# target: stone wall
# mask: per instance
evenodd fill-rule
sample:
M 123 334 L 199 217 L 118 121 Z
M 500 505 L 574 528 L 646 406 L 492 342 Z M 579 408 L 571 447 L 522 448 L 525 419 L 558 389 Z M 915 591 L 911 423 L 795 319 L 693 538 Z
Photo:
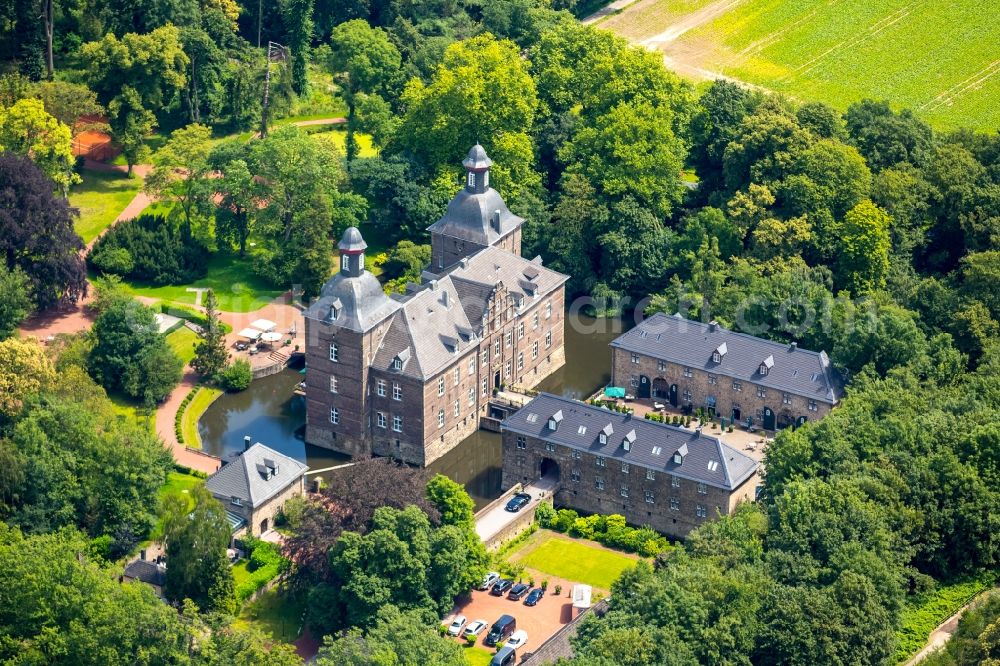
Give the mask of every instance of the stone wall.
M 809 410 L 809 397 L 760 386 L 741 379 L 739 389 L 734 389 L 734 378 L 723 374 L 713 374 L 698 368 L 690 368 L 642 354 L 638 354 L 638 362 L 633 362 L 631 351 L 612 347 L 612 385 L 624 387 L 630 394 L 638 395 L 642 377 L 646 377 L 649 383 L 651 397 L 667 403 L 671 385 L 676 385 L 677 406 L 682 407 L 689 404 L 695 409 L 708 406 L 708 396 L 716 397 L 716 415 L 729 418 L 735 408 L 739 410 L 738 420 L 742 421 L 751 416 L 755 425 L 761 428 L 765 409 L 770 408 L 776 415 L 776 427 L 790 425 L 801 417 L 817 421 L 830 411 L 831 405 L 816 401 L 816 411 Z
M 593 455 L 531 437 L 524 437 L 525 449 L 517 447 L 518 435 L 506 430 L 502 436 L 503 467 L 502 488 L 508 488 L 517 483 L 529 483 L 540 477 L 542 462 L 547 459 L 558 466 L 559 485 L 554 497 L 556 505 L 588 513 L 622 514 L 631 525 L 648 525 L 657 531 L 676 538 L 684 538 L 693 528 L 718 515 L 729 515 L 739 501 L 752 501 L 758 477 L 752 476 L 739 487 L 732 491 L 631 464 L 624 469 L 619 459 Z M 647 492 L 651 493 L 651 501 L 647 501 Z

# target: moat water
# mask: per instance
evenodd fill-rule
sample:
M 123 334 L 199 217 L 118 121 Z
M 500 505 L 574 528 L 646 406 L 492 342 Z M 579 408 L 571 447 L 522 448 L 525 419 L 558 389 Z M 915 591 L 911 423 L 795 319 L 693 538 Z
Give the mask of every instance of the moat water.
M 205 452 L 225 458 L 236 455 L 242 450 L 244 436 L 248 436 L 309 465 L 310 469 L 321 469 L 345 462 L 347 457 L 304 443 L 305 399 L 294 394 L 294 387 L 304 378 L 298 370 L 289 369 L 275 375 L 254 381 L 246 391 L 222 396 L 211 405 L 199 422 L 199 431 Z M 608 343 L 626 329 L 620 321 L 568 314 L 565 328 L 566 364 L 538 385 L 540 390 L 579 399 L 586 397 L 608 383 L 610 376 L 610 350 Z M 464 485 L 479 507 L 500 494 L 501 470 L 500 435 L 479 430 L 430 466 L 430 471 L 441 473 Z

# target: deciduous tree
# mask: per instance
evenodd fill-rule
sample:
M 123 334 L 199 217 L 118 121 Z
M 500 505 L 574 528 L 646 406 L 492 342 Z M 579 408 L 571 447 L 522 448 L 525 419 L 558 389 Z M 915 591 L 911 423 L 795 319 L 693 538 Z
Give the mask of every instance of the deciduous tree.
M 9 108 L 0 107 L 0 152 L 7 151 L 28 156 L 56 185 L 64 196 L 72 184 L 80 182 L 80 178 L 72 171 L 75 160 L 72 151 L 71 133 L 69 127 L 46 112 L 40 99 L 21 99 Z

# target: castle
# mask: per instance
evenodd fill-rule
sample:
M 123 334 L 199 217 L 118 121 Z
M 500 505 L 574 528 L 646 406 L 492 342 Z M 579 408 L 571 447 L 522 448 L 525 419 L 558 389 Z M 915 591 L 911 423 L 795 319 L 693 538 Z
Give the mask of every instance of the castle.
M 410 284 L 404 296 L 387 297 L 375 276 L 365 268 L 365 242 L 357 228 L 347 229 L 338 245 L 341 258 L 340 271 L 324 285 L 319 296 L 306 311 L 306 442 L 353 456 L 387 456 L 423 466 L 442 456 L 478 428 L 481 415 L 486 415 L 493 390 L 506 386 L 532 387 L 564 363 L 564 296 L 566 276 L 543 266 L 540 258 L 529 260 L 520 256 L 522 219 L 512 213 L 489 183 L 491 160 L 478 143 L 463 161 L 466 172 L 464 188 L 451 200 L 443 217 L 429 227 L 433 257 L 420 285 Z

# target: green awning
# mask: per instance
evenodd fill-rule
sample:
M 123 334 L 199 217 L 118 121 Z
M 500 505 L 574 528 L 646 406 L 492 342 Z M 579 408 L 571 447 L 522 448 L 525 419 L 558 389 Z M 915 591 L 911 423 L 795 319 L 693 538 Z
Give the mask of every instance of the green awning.
M 606 397 L 617 398 L 624 398 L 626 394 L 625 389 L 620 387 L 609 386 L 604 389 L 604 394 Z

